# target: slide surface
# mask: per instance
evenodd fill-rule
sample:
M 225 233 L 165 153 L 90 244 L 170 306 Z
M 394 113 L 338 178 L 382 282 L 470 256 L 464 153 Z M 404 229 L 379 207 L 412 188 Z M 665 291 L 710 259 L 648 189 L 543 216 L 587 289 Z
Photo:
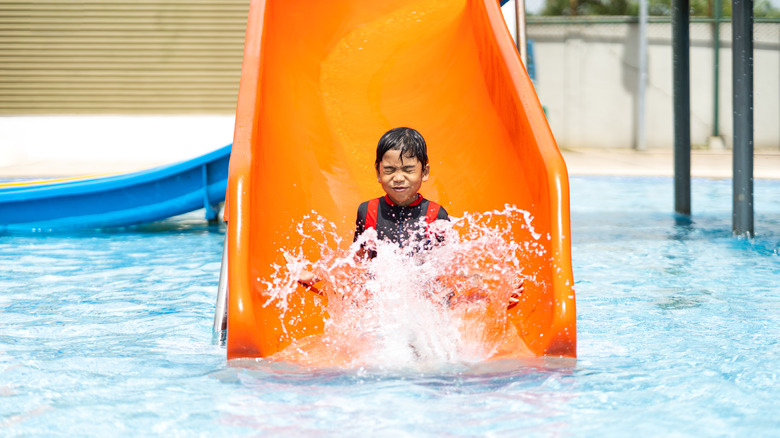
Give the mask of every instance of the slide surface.
M 326 313 L 320 296 L 300 289 L 300 298 L 289 302 L 284 313 L 269 303 L 268 280 L 285 261 L 280 249 L 296 234 L 293 225 L 313 210 L 337 225 L 338 233 L 351 242 L 358 203 L 382 195 L 373 166 L 377 140 L 390 128 L 407 125 L 420 131 L 427 141 L 431 166 L 430 180 L 423 185 L 422 194 L 444 206 L 451 216 L 505 209 L 506 203 L 530 212 L 543 251 L 529 255 L 526 268 L 536 273 L 534 281 L 527 281 L 521 304 L 508 311 L 509 319 L 533 356 L 576 356 L 576 319 L 570 249 L 568 174 L 531 82 L 520 61 L 497 1 L 491 0 L 333 0 L 323 1 L 253 0 L 250 6 L 228 189 L 228 297 L 227 358 L 272 356 L 297 340 L 322 332 Z M 304 248 L 305 255 L 313 257 L 312 248 Z
M 216 219 L 216 206 L 224 201 L 227 186 L 228 166 L 232 146 L 230 145 L 191 160 L 138 172 L 105 176 L 0 184 L 0 231 L 63 230 L 85 228 L 120 227 L 160 220 L 206 207 L 208 219 Z

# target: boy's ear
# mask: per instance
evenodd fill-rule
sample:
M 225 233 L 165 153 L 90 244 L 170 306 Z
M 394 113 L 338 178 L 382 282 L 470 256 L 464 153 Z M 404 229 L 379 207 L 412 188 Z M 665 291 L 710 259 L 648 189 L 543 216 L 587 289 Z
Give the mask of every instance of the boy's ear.
M 426 164 L 422 170 L 422 181 L 424 182 L 428 180 L 430 169 L 430 165 L 428 164 Z

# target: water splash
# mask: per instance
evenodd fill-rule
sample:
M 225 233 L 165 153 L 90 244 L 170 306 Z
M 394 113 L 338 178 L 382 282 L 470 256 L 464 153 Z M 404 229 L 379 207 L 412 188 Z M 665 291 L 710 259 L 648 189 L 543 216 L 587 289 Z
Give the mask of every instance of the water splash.
M 507 205 L 504 210 L 481 213 L 467 213 L 450 221 L 438 221 L 428 226 L 428 239 L 411 240 L 402 246 L 378 239 L 375 230 L 369 229 L 345 249 L 333 223 L 313 212 L 297 224 L 298 245 L 280 249 L 288 261 L 287 267 L 277 266 L 275 274 L 264 284 L 273 299 L 268 301 L 284 312 L 292 295 L 301 292 L 296 282 L 304 272 L 312 272 L 321 280 L 314 289 L 326 297 L 328 317 L 322 334 L 301 339 L 272 358 L 300 363 L 389 368 L 434 368 L 444 364 L 475 363 L 509 354 L 531 356 L 507 316 L 510 298 L 522 285 L 537 282 L 534 273 L 529 271 L 529 259 L 546 256 L 541 234 L 534 231 L 530 213 Z M 377 255 L 371 260 L 364 255 L 368 248 Z M 316 254 L 316 262 L 307 261 L 306 254 Z

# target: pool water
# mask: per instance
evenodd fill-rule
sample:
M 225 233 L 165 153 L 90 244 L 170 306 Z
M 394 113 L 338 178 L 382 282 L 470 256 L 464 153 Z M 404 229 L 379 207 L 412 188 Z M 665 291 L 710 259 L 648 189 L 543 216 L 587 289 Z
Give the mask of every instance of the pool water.
M 198 212 L 150 225 L 121 230 L 0 235 L 0 436 L 522 436 L 776 436 L 780 427 L 780 248 L 780 181 L 755 181 L 756 238 L 749 240 L 731 237 L 731 181 L 693 180 L 693 220 L 683 220 L 672 214 L 672 180 L 667 178 L 574 177 L 571 181 L 574 274 L 578 309 L 578 361 L 546 359 L 424 369 L 340 369 L 316 370 L 252 361 L 226 364 L 225 349 L 213 340 L 212 323 L 224 228 L 206 226 Z

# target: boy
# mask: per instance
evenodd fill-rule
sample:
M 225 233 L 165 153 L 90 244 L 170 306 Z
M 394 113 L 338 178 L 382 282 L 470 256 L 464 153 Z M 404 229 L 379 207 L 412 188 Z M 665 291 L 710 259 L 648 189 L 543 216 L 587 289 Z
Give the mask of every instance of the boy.
M 425 240 L 427 232 L 419 226 L 423 217 L 428 224 L 438 220 L 450 220 L 446 210 L 434 202 L 426 199 L 419 193 L 422 183 L 428 180 L 430 169 L 425 141 L 419 132 L 411 128 L 399 127 L 386 132 L 379 140 L 374 165 L 378 181 L 385 192 L 385 196 L 361 203 L 358 208 L 354 241 L 367 229 L 372 228 L 376 230 L 378 239 L 387 239 L 401 246 L 411 242 Z M 375 256 L 372 250 L 369 257 Z
M 419 228 L 421 218 L 425 218 L 427 224 L 439 219 L 450 220 L 446 210 L 436 203 L 423 198 L 418 192 L 423 182 L 427 181 L 430 171 L 425 140 L 419 132 L 411 128 L 399 127 L 386 132 L 380 139 L 376 151 L 375 168 L 377 180 L 385 192 L 385 196 L 361 203 L 358 208 L 354 241 L 368 228 L 376 229 L 378 240 L 387 239 L 401 246 L 410 242 L 418 242 L 427 238 L 427 230 Z M 299 276 L 298 281 L 305 286 L 311 286 L 319 281 L 313 272 L 303 271 Z M 376 251 L 360 249 L 358 256 L 372 258 L 376 256 Z
M 430 169 L 425 140 L 419 132 L 411 128 L 399 127 L 386 132 L 380 139 L 376 151 L 375 168 L 377 179 L 386 195 L 363 203 L 358 208 L 354 241 L 368 228 L 375 228 L 378 240 L 386 239 L 401 246 L 411 243 L 423 242 L 426 248 L 430 245 L 428 230 L 420 226 L 422 217 L 427 225 L 437 220 L 450 220 L 446 210 L 435 202 L 425 199 L 419 192 L 423 182 L 428 180 Z M 298 281 L 309 288 L 320 280 L 311 272 L 305 271 L 300 274 Z M 522 281 L 516 287 L 510 299 L 509 308 L 516 306 L 523 291 Z M 372 250 L 366 251 L 362 249 L 357 256 L 373 258 L 377 253 Z M 441 240 L 441 236 L 436 236 L 436 240 Z

